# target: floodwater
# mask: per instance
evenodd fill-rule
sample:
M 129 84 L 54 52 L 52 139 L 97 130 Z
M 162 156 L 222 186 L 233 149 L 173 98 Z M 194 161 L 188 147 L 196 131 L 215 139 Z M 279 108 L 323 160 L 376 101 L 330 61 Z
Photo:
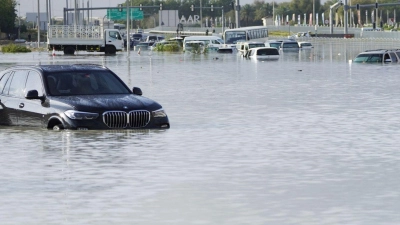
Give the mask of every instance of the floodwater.
M 1 54 L 0 70 L 15 64 L 50 64 L 93 63 L 102 64 L 112 69 L 130 86 L 140 87 L 144 95 L 159 102 L 168 113 L 172 128 L 164 131 L 157 130 L 67 131 L 58 132 L 36 128 L 0 127 L 0 225 L 82 224 L 89 225 L 128 224 L 143 225 L 185 225 L 190 224 L 241 225 L 245 224 L 258 225 L 272 224 L 289 225 L 378 225 L 394 225 L 400 223 L 400 122 L 399 118 L 400 98 L 400 64 L 359 65 L 347 63 L 357 53 L 345 46 L 337 45 L 316 44 L 314 49 L 282 54 L 278 61 L 266 61 L 246 60 L 234 54 L 211 53 L 207 55 L 173 54 L 142 51 L 141 56 L 133 51 L 128 59 L 125 52 L 109 58 L 101 55 L 80 54 L 73 56 L 50 56 L 48 52 L 21 54 Z

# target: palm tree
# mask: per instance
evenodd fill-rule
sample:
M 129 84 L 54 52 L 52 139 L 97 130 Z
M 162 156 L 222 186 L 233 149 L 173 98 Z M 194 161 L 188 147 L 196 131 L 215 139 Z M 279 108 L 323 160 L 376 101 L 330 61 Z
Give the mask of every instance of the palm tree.
M 248 26 L 249 18 L 253 16 L 252 15 L 254 12 L 253 8 L 248 4 L 247 4 L 243 6 L 241 12 L 241 17 L 245 20 L 246 24 L 246 26 Z

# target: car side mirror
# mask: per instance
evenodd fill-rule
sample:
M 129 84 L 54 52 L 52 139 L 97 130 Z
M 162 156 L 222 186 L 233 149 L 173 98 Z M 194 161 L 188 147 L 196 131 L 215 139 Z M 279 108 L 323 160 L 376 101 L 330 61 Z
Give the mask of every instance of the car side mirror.
M 43 100 L 44 98 L 44 96 L 40 96 L 38 95 L 38 91 L 36 90 L 31 90 L 27 92 L 25 96 L 26 99 L 38 99 Z
M 140 88 L 136 87 L 134 87 L 132 91 L 133 91 L 133 94 L 141 96 L 142 94 L 142 90 Z

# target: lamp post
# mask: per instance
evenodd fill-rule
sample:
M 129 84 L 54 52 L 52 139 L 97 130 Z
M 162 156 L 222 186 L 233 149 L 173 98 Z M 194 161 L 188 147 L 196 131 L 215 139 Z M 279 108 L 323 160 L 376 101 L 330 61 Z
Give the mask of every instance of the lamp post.
M 130 14 L 130 7 L 128 3 L 128 0 L 126 0 L 125 5 L 126 3 L 127 19 L 126 17 L 127 23 L 126 27 L 127 48 L 126 46 L 127 52 L 127 58 L 131 57 L 130 56 L 130 35 L 129 37 L 130 30 L 129 28 L 130 24 L 129 26 Z
M 201 25 L 200 23 L 201 27 L 202 29 L 203 27 L 203 22 L 202 18 L 203 20 L 202 15 L 202 0 L 200 0 L 200 17 Z
M 40 1 L 38 0 L 37 3 L 38 10 L 37 21 L 37 31 L 38 35 L 37 38 L 38 42 L 37 40 L 37 47 L 40 48 Z
M 20 4 L 18 1 L 18 39 L 20 39 Z
M 312 22 L 314 26 L 315 24 L 315 0 L 313 0 L 313 9 Z

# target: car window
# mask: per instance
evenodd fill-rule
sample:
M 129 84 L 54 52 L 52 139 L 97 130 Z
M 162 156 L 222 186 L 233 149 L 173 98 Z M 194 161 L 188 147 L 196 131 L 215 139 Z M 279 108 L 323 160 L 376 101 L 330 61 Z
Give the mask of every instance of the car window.
M 279 55 L 279 53 L 277 49 L 259 49 L 257 55 Z
M 296 43 L 282 43 L 282 47 L 285 48 L 299 48 L 299 45 Z
M 389 53 L 392 60 L 392 62 L 397 62 L 398 61 L 397 58 L 396 54 L 392 52 L 390 53 Z
M 2 94 L 6 83 L 8 80 L 10 76 L 11 72 L 7 72 L 9 73 L 5 73 L 0 79 L 0 94 Z
M 8 94 L 11 96 L 21 97 L 23 96 L 23 92 L 26 82 L 27 75 L 27 71 L 25 70 L 18 70 L 14 72 L 13 78 L 11 82 Z
M 367 61 L 365 62 L 382 62 L 383 58 L 383 54 L 371 54 Z
M 28 91 L 33 90 L 37 90 L 38 92 L 38 96 L 43 96 L 43 87 L 42 80 L 40 74 L 34 71 L 30 71 L 32 72 L 29 72 L 25 88 L 25 95 Z
M 279 48 L 281 44 L 282 43 L 271 43 L 270 46 L 271 47 Z
M 122 39 L 119 34 L 119 32 L 115 31 L 110 31 L 109 34 L 110 37 L 115 38 L 119 40 L 123 40 Z
M 48 88 L 50 95 L 61 96 L 79 95 L 106 94 L 129 94 L 130 90 L 112 73 L 108 71 L 75 71 L 73 72 L 67 71 L 65 72 L 49 73 L 45 75 L 45 82 Z
M 249 47 L 252 48 L 261 47 L 265 47 L 265 44 L 253 43 L 254 44 L 249 44 Z

